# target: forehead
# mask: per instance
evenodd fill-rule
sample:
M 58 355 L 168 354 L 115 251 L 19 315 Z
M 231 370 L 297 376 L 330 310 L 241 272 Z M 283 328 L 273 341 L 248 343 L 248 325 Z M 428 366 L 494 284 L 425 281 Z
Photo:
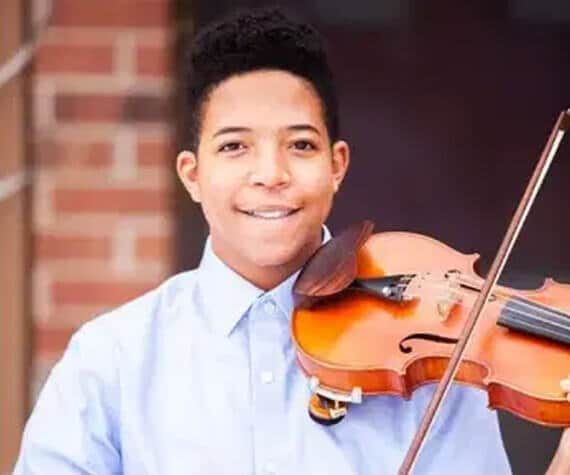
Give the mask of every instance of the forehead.
M 293 124 L 307 123 L 324 130 L 325 126 L 321 103 L 318 94 L 308 81 L 284 71 L 263 70 L 236 75 L 224 81 L 212 90 L 204 106 L 202 120 L 202 127 L 203 131 L 224 127 L 241 126 L 253 128 L 266 127 L 273 127 L 277 128 Z

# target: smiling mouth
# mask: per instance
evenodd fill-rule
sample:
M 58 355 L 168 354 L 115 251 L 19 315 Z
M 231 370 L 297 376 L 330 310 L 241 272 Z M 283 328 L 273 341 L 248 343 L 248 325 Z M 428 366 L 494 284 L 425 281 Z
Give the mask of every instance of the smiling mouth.
M 251 217 L 268 220 L 273 220 L 282 219 L 290 216 L 298 212 L 302 208 L 297 208 L 293 209 L 279 209 L 257 210 L 244 210 L 240 209 L 239 211 L 244 214 Z

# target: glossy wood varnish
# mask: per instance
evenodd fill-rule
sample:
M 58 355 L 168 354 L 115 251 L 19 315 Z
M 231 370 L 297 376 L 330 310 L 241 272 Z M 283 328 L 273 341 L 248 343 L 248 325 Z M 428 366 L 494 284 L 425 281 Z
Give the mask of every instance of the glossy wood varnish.
M 423 288 L 418 299 L 402 304 L 389 302 L 357 290 L 346 290 L 308 309 L 296 309 L 292 321 L 292 335 L 297 348 L 298 363 L 307 375 L 316 376 L 323 388 L 345 393 L 359 386 L 365 395 L 391 394 L 409 398 L 413 390 L 421 385 L 438 381 L 445 369 L 454 345 L 422 340 L 408 341 L 413 351 L 407 354 L 400 351 L 399 344 L 408 335 L 416 333 L 430 333 L 452 338 L 458 337 L 476 296 L 475 291 L 466 291 L 460 304 L 456 305 L 447 320 L 441 321 L 437 310 L 438 288 Z M 570 374 L 570 350 L 567 346 L 511 331 L 495 324 L 507 300 L 497 299 L 488 304 L 469 345 L 456 378 L 457 382 L 478 387 L 488 392 L 490 407 L 505 409 L 525 419 L 548 426 L 570 426 L 570 406 L 560 386 L 560 381 Z M 373 234 L 358 253 L 358 278 L 407 273 L 415 273 L 456 269 L 463 274 L 481 280 L 473 270 L 478 254 L 465 255 L 440 242 L 422 235 L 400 232 Z M 570 314 L 570 285 L 547 280 L 540 289 L 525 292 L 498 286 L 497 291 L 506 294 L 516 294 Z

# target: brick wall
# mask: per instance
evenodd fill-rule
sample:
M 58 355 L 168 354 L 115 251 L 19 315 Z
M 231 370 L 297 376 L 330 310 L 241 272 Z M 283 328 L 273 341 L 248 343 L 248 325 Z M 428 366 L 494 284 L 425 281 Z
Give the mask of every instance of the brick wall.
M 34 249 L 33 264 L 33 311 L 35 330 L 34 396 L 55 360 L 59 358 L 71 335 L 82 323 L 142 293 L 164 279 L 172 270 L 174 164 L 175 152 L 172 148 L 174 129 L 171 101 L 174 80 L 170 61 L 173 41 L 169 0 L 55 0 L 52 25 L 42 41 L 35 63 L 33 103 L 36 171 L 33 206 Z M 34 6 L 39 16 L 46 4 L 41 0 Z

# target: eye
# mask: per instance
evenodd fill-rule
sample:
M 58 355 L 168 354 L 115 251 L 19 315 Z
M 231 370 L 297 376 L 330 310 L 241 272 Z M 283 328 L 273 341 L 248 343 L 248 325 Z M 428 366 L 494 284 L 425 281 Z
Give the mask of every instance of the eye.
M 218 148 L 218 152 L 235 152 L 245 148 L 244 144 L 240 142 L 229 142 L 222 145 Z
M 304 151 L 309 151 L 314 150 L 317 148 L 313 142 L 306 140 L 296 140 L 292 145 L 292 146 L 295 150 Z

